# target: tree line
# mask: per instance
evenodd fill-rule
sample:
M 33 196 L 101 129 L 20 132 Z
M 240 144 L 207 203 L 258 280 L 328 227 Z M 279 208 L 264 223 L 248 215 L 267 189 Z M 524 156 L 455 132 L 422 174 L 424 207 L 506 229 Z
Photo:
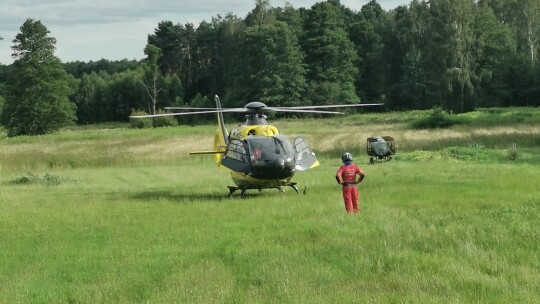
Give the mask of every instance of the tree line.
M 330 104 L 384 102 L 388 109 L 401 110 L 440 107 L 451 112 L 465 112 L 480 107 L 505 106 L 538 106 L 540 102 L 540 2 L 536 0 L 412 0 L 410 4 L 386 11 L 374 0 L 366 4 L 357 12 L 342 5 L 339 0 L 329 0 L 316 3 L 311 8 L 271 7 L 269 0 L 257 0 L 253 9 L 243 18 L 230 14 L 216 16 L 197 25 L 162 21 L 148 37 L 143 60 L 134 60 L 61 63 L 54 55 L 54 40 L 41 22 L 28 18 L 14 41 L 14 64 L 0 67 L 0 102 L 2 106 L 1 121 L 11 135 L 46 133 L 67 121 L 84 124 L 111 121 L 125 121 L 133 109 L 153 113 L 166 106 L 212 107 L 212 95 L 219 94 L 226 107 L 241 107 L 251 101 L 261 101 L 270 106 L 290 106 Z M 48 127 L 40 126 L 41 116 L 49 117 Z M 37 113 L 31 122 L 28 113 Z M 22 115 L 27 121 L 18 125 Z

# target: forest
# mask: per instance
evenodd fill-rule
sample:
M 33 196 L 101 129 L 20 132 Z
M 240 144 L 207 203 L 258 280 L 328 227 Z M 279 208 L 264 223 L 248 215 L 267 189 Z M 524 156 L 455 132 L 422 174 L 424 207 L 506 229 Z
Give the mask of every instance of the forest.
M 412 0 L 410 4 L 386 11 L 374 0 L 366 4 L 358 11 L 353 11 L 336 0 L 318 2 L 310 8 L 272 7 L 269 0 L 256 0 L 253 9 L 244 17 L 229 14 L 213 16 L 197 25 L 165 20 L 156 25 L 154 33 L 148 34 L 144 60 L 62 62 L 54 56 L 54 37 L 39 20 L 27 19 L 12 45 L 14 64 L 0 66 L 0 100 L 1 122 L 8 131 L 8 135 L 43 134 L 69 123 L 87 124 L 116 121 L 128 121 L 128 116 L 136 110 L 154 114 L 167 106 L 213 107 L 212 96 L 219 94 L 225 107 L 241 107 L 251 101 L 261 101 L 270 106 L 288 106 L 382 102 L 387 110 L 406 110 L 440 108 L 450 113 L 462 113 L 485 107 L 540 106 L 540 2 L 536 0 Z M 37 119 L 28 114 L 35 108 L 44 109 Z M 43 117 L 49 117 L 49 121 L 42 123 Z

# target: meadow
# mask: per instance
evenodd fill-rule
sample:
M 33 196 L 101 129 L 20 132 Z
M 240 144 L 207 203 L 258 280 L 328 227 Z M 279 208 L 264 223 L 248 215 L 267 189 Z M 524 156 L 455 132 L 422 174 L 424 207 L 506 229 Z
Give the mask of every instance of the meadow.
M 227 172 L 218 170 L 210 156 L 189 156 L 188 151 L 209 149 L 213 140 L 214 124 L 153 129 L 129 129 L 127 124 L 74 127 L 46 136 L 7 138 L 4 131 L 0 137 L 0 303 L 434 303 L 539 303 L 540 295 L 540 108 L 483 109 L 455 117 L 459 123 L 447 129 L 411 129 L 411 122 L 430 114 L 426 111 L 355 114 L 331 118 L 279 119 L 269 121 L 289 136 L 304 134 L 320 159 L 320 167 L 295 175 L 301 194 L 287 187 L 284 194 L 276 190 L 250 191 L 245 199 L 227 197 L 227 185 L 233 185 Z M 345 214 L 340 188 L 334 177 L 343 151 L 350 151 L 368 176 L 360 186 L 362 213 Z M 398 153 L 392 161 L 370 164 L 366 152 L 366 138 L 373 135 L 393 135 L 398 145 Z M 510 148 L 515 142 L 518 150 L 513 155 Z

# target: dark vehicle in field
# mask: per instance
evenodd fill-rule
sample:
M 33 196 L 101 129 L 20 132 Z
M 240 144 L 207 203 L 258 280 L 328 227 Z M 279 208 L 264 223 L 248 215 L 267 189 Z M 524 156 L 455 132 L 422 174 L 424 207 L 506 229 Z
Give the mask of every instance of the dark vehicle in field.
M 367 138 L 367 153 L 370 158 L 370 163 L 373 164 L 376 160 L 380 161 L 384 160 L 387 161 L 392 159 L 392 155 L 395 155 L 397 151 L 396 145 L 393 137 L 389 136 L 375 136 Z

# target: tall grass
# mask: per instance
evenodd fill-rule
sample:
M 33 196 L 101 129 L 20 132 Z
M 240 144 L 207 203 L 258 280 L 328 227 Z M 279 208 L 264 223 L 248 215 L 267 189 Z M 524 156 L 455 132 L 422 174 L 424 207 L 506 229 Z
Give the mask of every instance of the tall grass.
M 277 121 L 276 125 L 286 134 L 305 134 L 318 153 L 321 165 L 313 170 L 295 175 L 301 191 L 298 195 L 289 187 L 284 194 L 276 190 L 249 191 L 247 199 L 227 198 L 227 186 L 232 183 L 227 173 L 217 169 L 210 158 L 203 156 L 189 157 L 186 153 L 192 149 L 206 149 L 211 145 L 214 126 L 181 127 L 149 130 L 103 129 L 66 130 L 52 135 L 0 140 L 0 303 L 252 303 L 463 302 L 536 303 L 540 300 L 539 226 L 540 182 L 537 135 L 534 131 L 538 125 L 497 127 L 513 132 L 483 131 L 483 127 L 454 127 L 450 129 L 412 132 L 401 122 L 363 125 L 344 117 L 345 127 L 331 129 L 316 127 L 318 121 Z M 342 149 L 351 149 L 368 176 L 360 186 L 362 214 L 350 215 L 345 213 L 340 190 L 334 179 Z M 406 149 L 390 162 L 368 165 L 364 142 L 370 132 L 390 132 Z M 504 145 L 489 144 L 488 138 L 511 141 L 523 133 L 523 151 L 514 162 L 504 156 Z M 359 144 L 348 145 L 335 138 L 355 138 Z M 471 141 L 470 133 L 484 134 L 481 140 Z M 418 150 L 414 140 L 429 149 Z M 469 145 L 479 141 L 485 144 Z
M 289 188 L 284 195 L 275 190 L 248 193 L 248 199 L 226 198 L 228 177 L 208 163 L 186 161 L 177 167 L 140 165 L 132 167 L 63 169 L 55 172 L 65 181 L 56 187 L 38 184 L 9 185 L 10 177 L 3 177 L 0 222 L 3 247 L 0 274 L 7 283 L 1 286 L 0 302 L 50 303 L 171 302 L 393 302 L 397 301 L 432 302 L 537 302 L 540 268 L 538 260 L 539 211 L 538 168 L 523 164 L 484 164 L 473 162 L 428 161 L 422 162 L 392 162 L 364 167 L 367 177 L 361 188 L 362 213 L 357 217 L 345 214 L 339 188 L 332 179 L 339 161 L 328 161 L 309 173 L 296 176 L 300 186 L 307 194 L 296 194 Z
M 167 162 L 174 163 L 177 159 L 189 157 L 187 152 L 193 149 L 208 149 L 212 145 L 214 126 L 200 126 L 196 127 L 182 126 L 173 128 L 145 129 L 97 129 L 67 130 L 49 135 L 34 137 L 27 136 L 12 138 L 5 138 L 0 141 L 0 169 L 11 170 L 9 169 L 40 170 L 69 167 L 73 168 L 86 167 L 105 167 L 138 163 L 148 163 Z

